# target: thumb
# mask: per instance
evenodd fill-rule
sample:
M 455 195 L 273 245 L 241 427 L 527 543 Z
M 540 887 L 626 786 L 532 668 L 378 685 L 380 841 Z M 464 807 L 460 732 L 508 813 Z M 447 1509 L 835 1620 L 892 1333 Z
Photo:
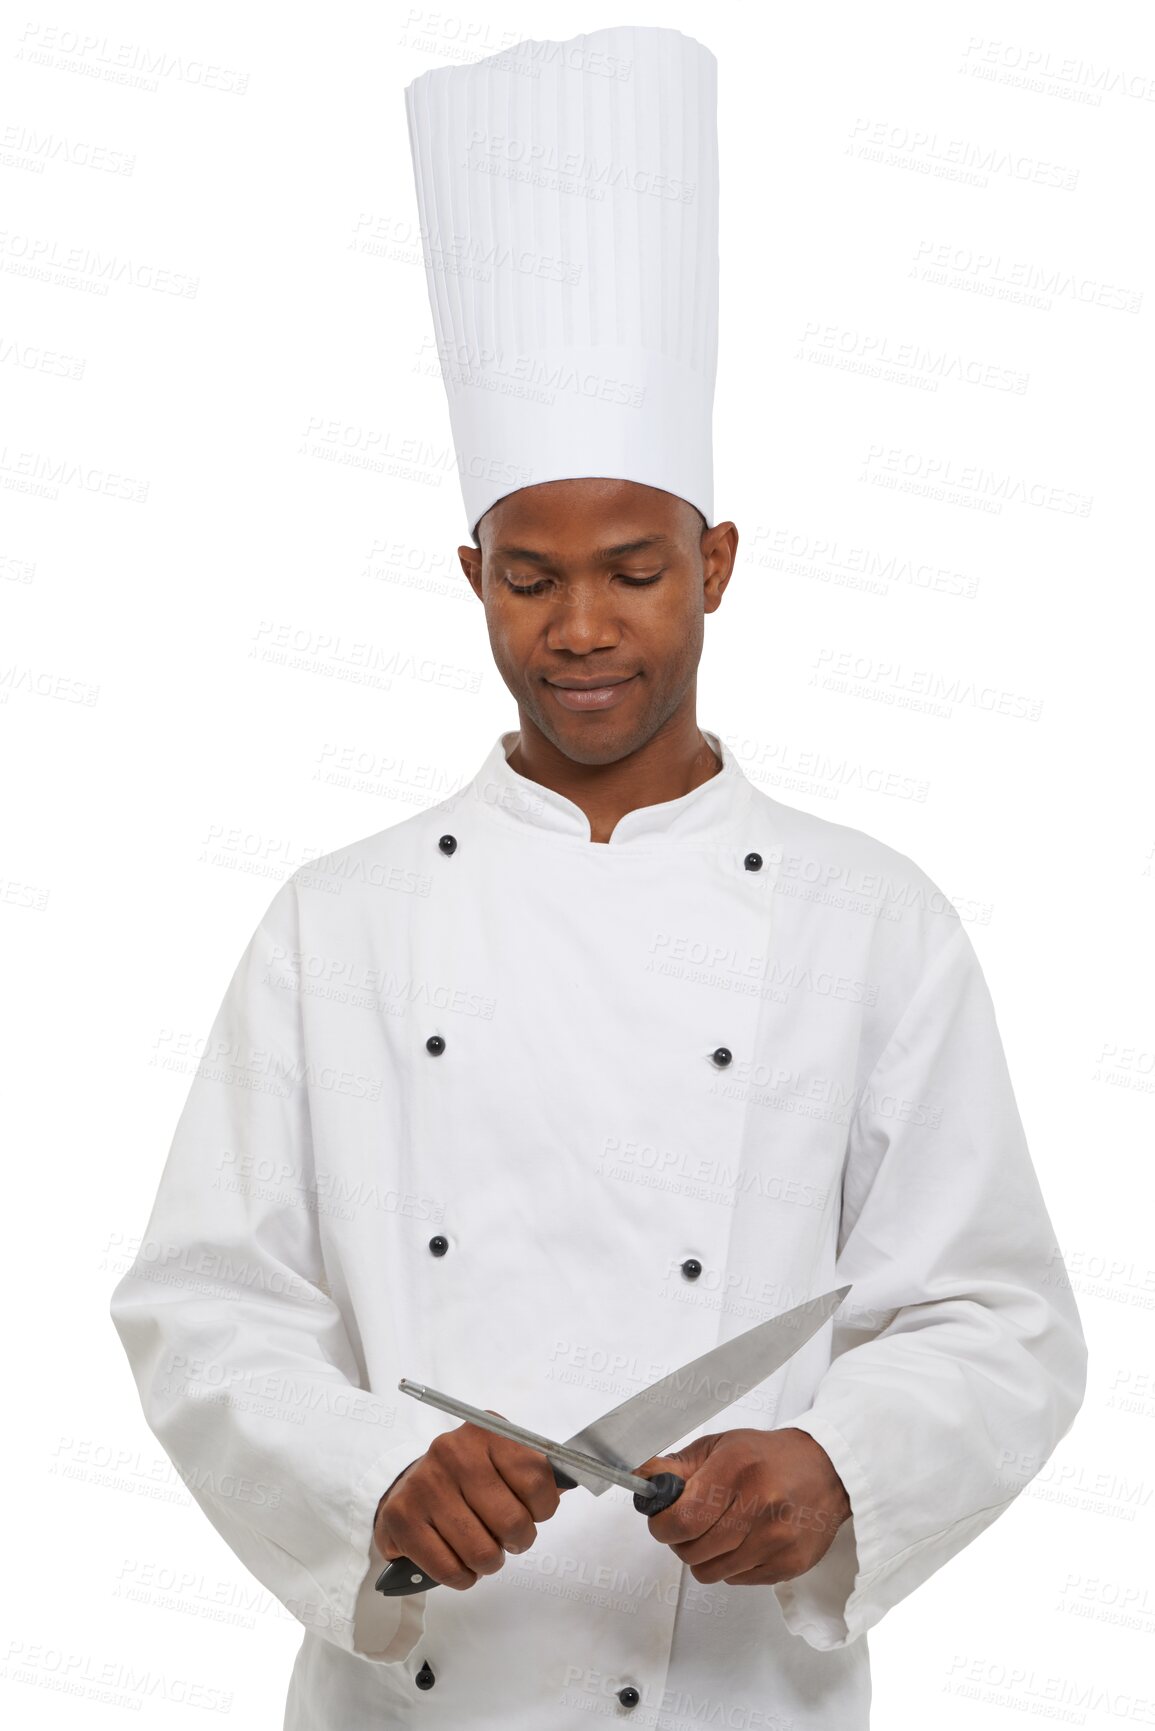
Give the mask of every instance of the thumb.
M 686 1444 L 679 1450 L 650 1457 L 634 1470 L 639 1476 L 652 1477 L 661 1472 L 672 1472 L 687 1480 L 698 1471 L 720 1440 L 718 1434 L 695 1439 Z

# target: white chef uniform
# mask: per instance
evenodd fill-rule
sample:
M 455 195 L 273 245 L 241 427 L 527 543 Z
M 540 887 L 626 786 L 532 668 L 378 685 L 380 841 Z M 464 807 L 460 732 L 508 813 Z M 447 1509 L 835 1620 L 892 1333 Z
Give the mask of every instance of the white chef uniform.
M 286 1705 L 285 1731 L 372 1731 L 409 1724 L 447 1731 L 585 1731 L 595 1713 L 670 1731 L 708 1725 L 866 1731 L 869 1695 L 866 1629 L 995 1520 L 1049 1456 L 1080 1406 L 1086 1361 L 1081 1326 L 1020 1124 L 990 999 L 969 936 L 939 890 L 913 862 L 865 834 L 778 803 L 751 783 L 722 737 L 707 731 L 723 770 L 682 797 L 630 810 L 598 845 L 579 806 L 510 767 L 508 732 L 454 797 L 299 869 L 273 897 L 230 983 L 187 1100 L 140 1247 L 111 1304 L 149 1424 L 207 1516 L 242 1562 L 305 1626 Z M 621 1492 L 568 1491 L 533 1547 L 472 1587 L 385 1601 L 371 1531 L 378 1497 L 453 1419 L 397 1392 L 407 1375 L 562 1439 L 658 1376 L 774 1313 L 843 1282 L 854 1287 L 840 1314 L 779 1373 L 696 1432 L 796 1424 L 819 1440 L 845 1482 L 854 1512 L 813 1570 L 775 1587 L 700 1586 Z

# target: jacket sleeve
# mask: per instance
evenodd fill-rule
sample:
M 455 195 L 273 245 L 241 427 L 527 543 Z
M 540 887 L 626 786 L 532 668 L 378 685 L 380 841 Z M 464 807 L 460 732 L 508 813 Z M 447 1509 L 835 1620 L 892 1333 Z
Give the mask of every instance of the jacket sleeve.
M 384 1563 L 372 1541 L 374 1515 L 385 1489 L 425 1447 L 400 1421 L 394 1404 L 367 1390 L 341 1311 L 328 1292 L 317 1224 L 318 1189 L 314 1170 L 299 995 L 271 965 L 274 955 L 297 954 L 295 883 L 290 879 L 275 895 L 234 972 L 189 1090 L 136 1258 L 111 1295 L 111 1316 L 132 1368 L 146 1420 L 196 1502 L 242 1563 L 307 1629 L 368 1661 L 401 1662 L 423 1630 L 425 1595 L 386 1600 L 372 1585 Z
M 1074 1420 L 1085 1390 L 1086 1350 L 1080 1319 L 1025 1140 L 990 996 L 969 936 L 960 924 L 936 950 L 866 1082 L 847 1139 L 835 1283 L 854 1286 L 833 1324 L 832 1359 L 806 1411 L 784 1423 L 807 1432 L 825 1449 L 845 1484 L 852 1510 L 824 1557 L 807 1573 L 773 1586 L 788 1627 L 817 1649 L 843 1648 L 996 1520 L 1045 1463 Z

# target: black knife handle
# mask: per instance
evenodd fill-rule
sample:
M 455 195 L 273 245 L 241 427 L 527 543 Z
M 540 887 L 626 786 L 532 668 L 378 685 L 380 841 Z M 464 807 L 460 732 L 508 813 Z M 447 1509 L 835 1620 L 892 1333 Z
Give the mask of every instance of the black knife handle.
M 653 1488 L 650 1493 L 635 1493 L 633 1499 L 635 1509 L 648 1516 L 657 1514 L 678 1500 L 685 1486 L 685 1480 L 674 1473 L 663 1472 L 654 1475 L 650 1481 Z
M 426 1591 L 440 1584 L 407 1557 L 399 1557 L 391 1561 L 378 1577 L 374 1587 L 386 1597 L 406 1596 Z M 555 1482 L 560 1489 L 576 1488 L 577 1482 L 551 1463 L 551 1469 Z
M 391 1561 L 377 1579 L 374 1587 L 386 1597 L 406 1596 L 424 1591 L 439 1584 L 405 1556 Z

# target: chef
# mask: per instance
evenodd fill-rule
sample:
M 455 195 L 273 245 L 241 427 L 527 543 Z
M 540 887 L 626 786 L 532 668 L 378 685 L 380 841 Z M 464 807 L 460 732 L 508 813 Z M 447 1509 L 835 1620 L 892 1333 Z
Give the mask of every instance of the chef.
M 151 1428 L 220 1537 L 304 1628 L 286 1702 L 285 1731 L 366 1731 L 421 1724 L 433 1731 L 575 1731 L 596 1716 L 675 1731 L 703 1726 L 866 1731 L 870 1692 L 867 1631 L 1008 1509 L 1070 1427 L 1084 1390 L 1084 1338 L 1014 1100 L 990 997 L 968 934 L 933 880 L 883 842 L 773 800 L 751 782 L 722 733 L 697 725 L 694 688 L 705 615 L 720 606 L 738 546 L 734 524 L 714 521 L 710 429 L 717 337 L 716 62 L 707 49 L 671 28 L 614 27 L 420 75 L 405 92 L 430 294 L 471 541 L 459 550 L 518 714 L 457 794 L 296 871 L 271 899 L 229 983 L 178 1124 L 149 1221 L 110 1306 Z M 782 1369 L 648 1464 L 686 1477 L 679 1503 L 645 1518 L 622 1490 L 556 1489 L 542 1456 L 400 1393 L 408 1376 L 560 1440 L 664 1374 L 764 1319 L 842 1284 L 852 1289 L 838 1312 Z M 408 1553 L 443 1584 L 397 1599 L 374 1590 L 386 1562 Z

